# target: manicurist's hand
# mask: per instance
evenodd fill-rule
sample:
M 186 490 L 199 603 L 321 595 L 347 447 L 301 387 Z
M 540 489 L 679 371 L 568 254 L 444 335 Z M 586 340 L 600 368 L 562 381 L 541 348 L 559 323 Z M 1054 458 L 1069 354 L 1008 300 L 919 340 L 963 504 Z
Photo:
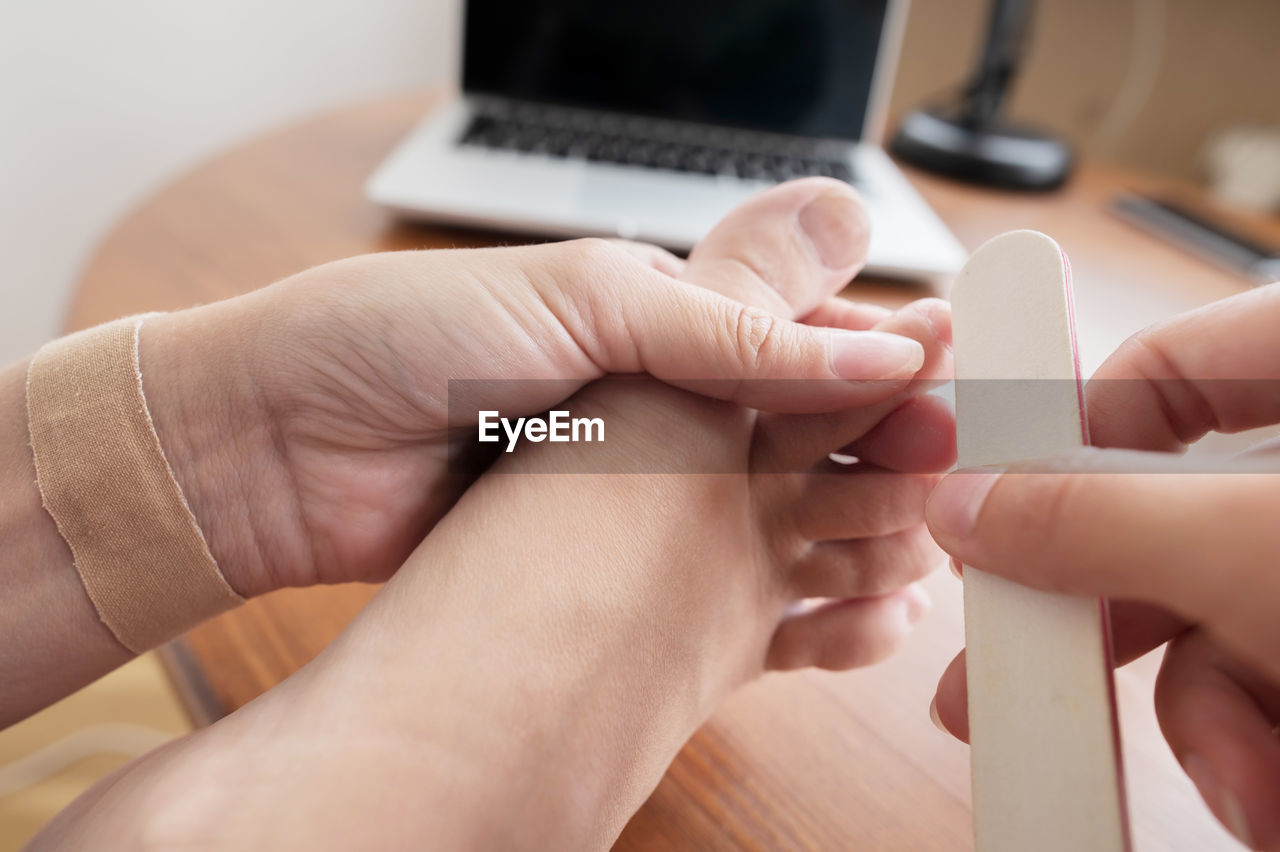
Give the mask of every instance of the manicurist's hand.
M 1098 446 L 1050 462 L 1012 468 L 1003 474 L 955 473 L 941 483 L 928 503 L 928 522 L 935 539 L 960 562 L 1043 590 L 1111 598 L 1116 661 L 1125 663 L 1170 640 L 1156 689 L 1156 708 L 1166 740 L 1212 810 L 1237 837 L 1254 848 L 1280 849 L 1280 537 L 1280 443 L 1264 444 L 1230 461 L 1211 464 L 1176 454 L 1210 431 L 1233 432 L 1280 422 L 1280 286 L 1280 282 L 1159 324 L 1133 337 L 1102 366 L 1086 390 L 1092 441 Z M 968 732 L 963 655 L 950 666 L 939 684 L 935 710 L 945 727 L 963 739 Z
M 832 300 L 794 305 L 760 292 L 720 294 L 678 279 L 685 262 L 652 247 L 588 240 L 521 248 L 393 253 L 360 257 L 320 266 L 246 297 L 151 319 L 143 328 L 139 352 L 146 391 L 163 445 L 222 570 L 235 589 L 248 597 L 279 586 L 386 578 L 453 503 L 470 479 L 448 473 L 451 433 L 474 441 L 476 407 L 498 410 L 504 417 L 543 412 L 591 381 L 609 373 L 646 373 L 679 387 L 771 411 L 831 411 L 876 402 L 898 391 L 923 363 L 923 348 L 913 339 L 883 332 L 819 327 L 870 328 L 883 312 Z M 849 228 L 866 231 L 866 219 L 851 189 L 833 180 L 798 181 L 771 198 L 786 215 L 786 241 L 836 277 L 850 278 L 862 258 Z M 449 381 L 501 380 L 470 386 L 468 420 L 450 421 Z M 809 314 L 811 326 L 791 321 Z

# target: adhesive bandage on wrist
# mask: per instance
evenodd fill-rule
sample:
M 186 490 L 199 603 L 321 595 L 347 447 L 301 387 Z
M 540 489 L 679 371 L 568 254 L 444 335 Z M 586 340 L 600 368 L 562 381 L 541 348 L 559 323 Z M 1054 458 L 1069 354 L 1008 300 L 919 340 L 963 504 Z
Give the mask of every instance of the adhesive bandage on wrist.
M 42 500 L 70 548 L 81 580 L 101 620 L 125 648 L 140 653 L 243 601 L 224 579 L 165 457 L 144 397 L 137 342 L 146 315 L 122 319 L 53 341 L 37 352 L 29 365 L 27 387 L 29 432 Z

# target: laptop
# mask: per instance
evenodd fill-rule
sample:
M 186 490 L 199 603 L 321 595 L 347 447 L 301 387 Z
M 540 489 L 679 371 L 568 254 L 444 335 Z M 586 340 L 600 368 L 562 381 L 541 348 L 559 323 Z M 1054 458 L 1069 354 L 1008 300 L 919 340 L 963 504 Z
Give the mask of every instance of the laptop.
M 927 279 L 955 273 L 966 257 L 961 247 L 879 146 L 906 10 L 903 0 L 463 0 L 462 97 L 429 115 L 393 152 L 366 184 L 369 198 L 410 218 L 549 236 L 615 236 L 687 251 L 731 208 L 775 182 L 807 175 L 824 175 L 849 182 L 863 194 L 873 222 L 868 271 Z

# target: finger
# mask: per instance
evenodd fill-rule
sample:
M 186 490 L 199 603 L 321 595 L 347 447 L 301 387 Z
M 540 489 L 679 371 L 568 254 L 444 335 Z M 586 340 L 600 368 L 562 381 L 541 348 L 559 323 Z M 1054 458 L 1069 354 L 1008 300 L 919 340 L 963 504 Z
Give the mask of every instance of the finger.
M 1091 440 L 1098 446 L 1171 451 L 1193 442 L 1209 431 L 1233 432 L 1280 422 L 1280 336 L 1274 332 L 1280 320 L 1280 281 L 1205 307 L 1148 328 L 1128 340 L 1099 369 L 1086 388 Z
M 1145 604 L 1127 601 L 1112 601 L 1109 606 L 1112 637 L 1113 662 L 1117 667 L 1128 664 L 1183 633 L 1187 628 L 1187 623 L 1182 619 L 1164 610 Z M 963 650 L 951 663 L 940 678 L 934 702 L 934 709 L 940 723 L 960 739 L 968 742 L 967 679 L 965 656 Z
M 1280 742 L 1275 733 L 1280 692 L 1219 649 L 1204 633 L 1195 630 L 1169 646 L 1157 683 L 1156 706 L 1159 722 L 1169 744 L 1211 810 L 1232 833 L 1250 848 L 1274 849 L 1280 847 L 1280 811 L 1274 805 L 1280 798 Z
M 914 527 L 923 521 L 925 501 L 938 480 L 936 475 L 889 472 L 860 465 L 846 472 L 809 474 L 801 493 L 790 508 L 793 528 L 803 537 L 811 541 L 838 540 L 889 535 Z
M 1219 474 L 1189 473 L 1168 455 L 1116 450 L 1084 450 L 1057 460 L 1057 472 L 957 473 L 947 477 L 929 499 L 926 516 L 934 537 L 945 550 L 966 564 L 1029 586 L 1062 593 L 1140 601 L 1156 605 L 1195 623 L 1211 622 L 1229 646 L 1280 677 L 1280 661 L 1272 651 L 1280 647 L 1280 624 L 1264 602 L 1280 595 L 1280 576 L 1272 568 L 1280 548 L 1280 525 L 1275 524 L 1274 503 L 1280 492 L 1280 473 Z
M 856 331 L 870 330 L 893 315 L 893 311 L 884 307 L 867 303 L 859 303 L 837 296 L 829 298 L 811 313 L 801 318 L 808 325 Z
M 829 453 L 851 444 L 864 436 L 904 402 L 924 393 L 940 381 L 950 379 L 952 374 L 950 309 L 946 303 L 936 299 L 925 299 L 909 304 L 878 325 L 875 329 L 918 341 L 924 351 L 924 360 L 913 382 L 895 389 L 894 393 L 876 403 L 847 409 L 816 417 L 776 416 L 762 419 L 763 434 L 774 445 L 769 449 L 779 469 L 794 470 L 804 469 L 824 461 Z M 954 443 L 954 435 L 949 435 L 942 438 L 947 444 Z
M 911 302 L 875 326 L 875 330 L 911 336 L 923 344 L 927 343 L 931 347 L 929 369 L 919 378 L 933 380 L 950 380 L 953 376 L 952 363 L 949 356 L 952 345 L 952 318 L 950 305 L 941 299 L 925 298 Z
M 648 266 L 666 275 L 678 278 L 684 272 L 686 261 L 667 250 L 651 244 L 621 239 L 609 239 L 610 243 L 621 248 Z
M 816 667 L 831 670 L 844 670 L 873 664 L 891 655 L 908 635 L 911 629 L 931 608 L 929 596 L 919 585 L 912 585 L 891 594 L 878 597 L 824 602 L 811 609 L 785 618 L 775 632 L 766 656 L 766 668 L 772 670 L 789 670 L 807 667 Z
M 837 452 L 858 458 L 862 462 L 897 471 L 926 473 L 944 471 L 956 462 L 956 433 L 954 409 L 949 401 L 933 395 L 911 397 L 891 412 L 862 437 Z
M 593 373 L 644 373 L 694 392 L 764 410 L 806 412 L 838 410 L 882 400 L 900 389 L 925 361 L 920 343 L 897 335 L 872 331 L 858 332 L 806 326 L 689 283 L 669 278 L 637 262 L 630 254 L 606 242 L 589 240 L 560 244 L 557 267 L 535 281 L 542 286 L 539 295 L 591 363 Z
M 964 742 L 969 743 L 969 727 L 967 697 L 967 680 L 966 653 L 962 650 L 951 662 L 941 676 L 929 713 L 944 730 Z
M 683 278 L 748 304 L 759 306 L 787 318 L 809 315 L 852 278 L 865 261 L 870 231 L 869 219 L 855 191 L 845 183 L 821 177 L 788 182 L 758 194 L 728 214 L 691 252 Z
M 768 411 L 805 412 L 840 410 L 872 404 L 898 393 L 919 370 L 925 359 L 921 346 L 909 338 L 874 331 L 858 332 L 814 328 L 783 319 L 765 311 L 710 294 L 696 297 L 673 293 L 670 302 L 655 301 L 631 320 L 635 337 L 635 359 L 621 363 L 694 392 Z
M 859 539 L 817 542 L 794 566 L 788 590 L 797 598 L 856 598 L 883 595 L 893 592 L 924 578 L 942 563 L 942 554 L 921 524 L 890 535 Z
M 1109 620 L 1112 638 L 1112 653 L 1115 666 L 1120 667 L 1136 660 L 1186 631 L 1190 625 L 1186 620 L 1158 606 L 1134 601 L 1120 601 L 1114 600 L 1109 602 Z

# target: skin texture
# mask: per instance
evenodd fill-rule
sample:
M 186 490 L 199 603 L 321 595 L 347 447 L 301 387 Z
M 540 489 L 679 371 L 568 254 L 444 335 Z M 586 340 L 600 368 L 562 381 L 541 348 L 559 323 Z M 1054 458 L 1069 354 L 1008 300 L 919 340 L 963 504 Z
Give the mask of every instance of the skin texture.
M 1086 390 L 1092 437 L 1099 448 L 990 476 L 961 472 L 946 479 L 930 499 L 927 516 L 935 539 L 962 563 L 1036 587 L 1064 593 L 1110 598 L 1117 662 L 1124 664 L 1169 641 L 1155 694 L 1158 718 L 1170 746 L 1219 820 L 1248 846 L 1280 850 L 1280 742 L 1275 732 L 1280 719 L 1280 532 L 1276 509 L 1280 496 L 1280 453 L 1275 442 L 1256 447 L 1224 466 L 1177 455 L 1209 431 L 1233 432 L 1280 423 L 1280 284 L 1272 284 L 1149 328 L 1128 341 L 1102 366 Z M 942 725 L 962 738 L 968 738 L 963 654 L 942 676 L 935 703 Z
M 492 394 L 476 401 L 510 416 L 539 413 L 606 373 L 647 373 L 672 384 L 772 411 L 831 411 L 878 402 L 900 391 L 924 361 L 923 347 L 909 338 L 867 331 L 883 313 L 811 293 L 794 307 L 773 289 L 725 287 L 751 305 L 679 278 L 687 264 L 651 246 L 587 240 L 523 248 L 368 255 L 321 266 L 244 297 L 152 318 L 142 328 L 139 353 L 144 389 L 161 444 L 222 572 L 246 598 L 285 586 L 388 578 L 463 492 L 475 474 L 450 471 L 447 461 L 457 428 L 447 406 L 450 379 L 543 380 L 489 384 Z M 19 687 L 0 691 L 0 725 L 10 724 L 108 671 L 131 657 L 100 623 L 74 571 L 69 550 L 40 504 L 25 422 L 25 362 L 0 371 L 0 570 L 7 594 L 0 603 L 0 681 Z M 817 179 L 784 184 L 768 196 L 787 255 L 757 256 L 749 245 L 740 248 L 769 275 L 780 257 L 798 256 L 821 271 L 822 294 L 830 294 L 856 271 L 868 224 L 854 194 L 839 182 Z M 710 261 L 734 266 L 711 244 L 696 251 L 688 267 Z M 809 313 L 808 326 L 791 319 Z
M 42 505 L 28 435 L 25 399 L 26 361 L 0 372 L 0 525 L 0 576 L 4 590 L 0 605 L 0 728 L 44 706 L 128 660 L 132 656 L 101 623 L 72 565 L 71 551 Z
M 453 429 L 472 424 L 449 422 L 449 379 L 522 381 L 492 384 L 491 397 L 472 402 L 510 416 L 538 414 L 606 373 L 645 373 L 673 384 L 770 411 L 830 411 L 877 401 L 894 393 L 921 367 L 922 348 L 907 339 L 787 321 L 822 309 L 837 318 L 848 310 L 814 297 L 793 309 L 778 294 L 729 288 L 732 299 L 663 273 L 683 268 L 681 262 L 657 249 L 586 240 L 509 249 L 387 253 L 320 266 L 250 296 L 203 308 L 198 316 L 160 316 L 143 328 L 142 365 L 156 423 L 184 490 L 231 585 L 247 597 L 283 586 L 388 578 L 470 481 L 449 474 L 447 460 Z M 866 220 L 852 193 L 836 181 L 801 180 L 773 191 L 770 203 L 785 211 L 785 244 L 815 262 L 831 280 L 847 281 L 860 262 L 835 240 L 833 267 L 824 266 L 800 220 L 803 212 L 817 233 L 829 236 L 828 219 L 865 232 Z M 193 348 L 189 338 L 197 323 L 209 331 L 207 347 Z M 218 386 L 217 394 L 192 394 L 190 387 Z M 714 247 L 696 249 L 691 265 Z
M 629 461 L 634 473 L 598 473 L 587 444 L 525 444 L 473 484 L 345 633 L 317 659 L 277 689 L 215 725 L 143 760 L 96 787 L 38 839 L 35 849 L 74 845 L 85 838 L 117 838 L 123 849 L 172 845 L 196 836 L 206 848 L 420 848 L 425 836 L 440 849 L 605 849 L 652 789 L 683 742 L 731 690 L 770 668 L 866 666 L 890 653 L 929 606 L 916 582 L 939 561 L 923 527 L 923 499 L 954 455 L 952 414 L 915 384 L 869 404 L 826 415 L 767 414 L 646 379 L 616 378 L 593 383 L 564 403 L 574 414 L 605 419 L 611 456 Z M 695 284 L 766 302 L 785 317 L 821 307 L 852 269 L 833 269 L 793 239 L 794 200 L 775 190 L 735 212 L 693 255 L 680 274 Z M 925 379 L 950 374 L 950 316 L 942 302 L 922 301 L 892 315 L 855 309 L 838 313 L 846 324 L 908 335 L 922 344 Z M 850 217 L 839 233 L 854 267 L 865 252 L 865 234 Z M 842 448 L 863 460 L 852 468 L 831 464 L 826 454 Z M 655 469 L 730 472 L 651 473 Z M 798 608 L 798 598 L 824 599 Z

